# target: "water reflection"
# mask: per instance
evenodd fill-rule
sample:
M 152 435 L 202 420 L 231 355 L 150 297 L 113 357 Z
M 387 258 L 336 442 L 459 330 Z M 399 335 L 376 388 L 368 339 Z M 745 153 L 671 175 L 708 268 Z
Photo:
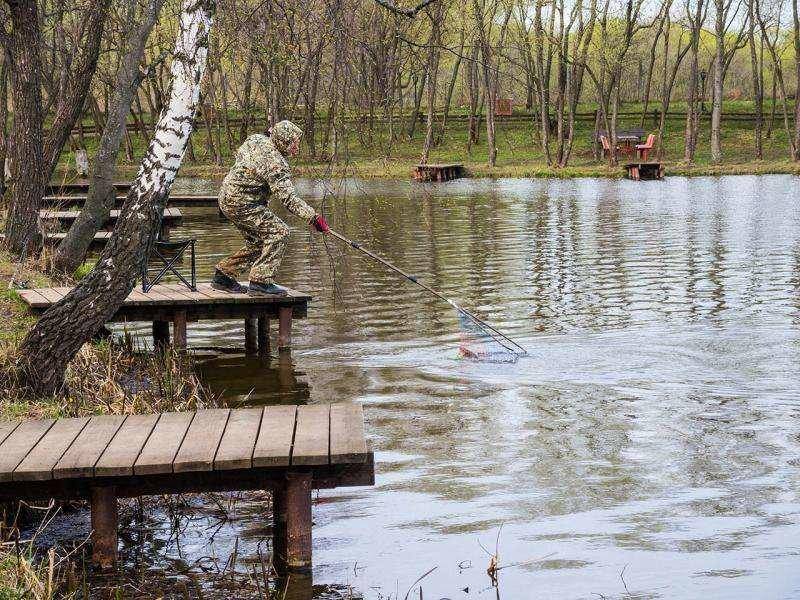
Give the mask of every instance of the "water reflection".
M 790 176 L 681 179 L 658 182 L 597 181 L 464 180 L 438 186 L 352 181 L 324 203 L 331 225 L 411 271 L 521 341 L 531 354 L 513 366 L 456 361 L 458 321 L 450 308 L 359 255 L 299 228 L 293 234 L 279 281 L 314 294 L 308 320 L 296 322 L 292 357 L 261 361 L 234 354 L 204 362 L 203 377 L 233 404 L 356 400 L 364 403 L 378 470 L 376 487 L 323 492 L 314 512 L 314 598 L 347 597 L 350 589 L 366 598 L 414 598 L 531 597 L 791 598 L 800 596 L 797 558 L 800 551 L 800 409 L 797 402 L 800 299 L 800 181 Z M 237 517 L 215 535 L 213 552 L 224 561 L 234 550 L 253 561 L 264 538 L 265 508 L 248 497 L 237 504 Z M 239 244 L 238 235 L 211 210 L 188 212 L 181 233 L 198 237 L 202 277 L 209 277 L 214 262 Z M 208 323 L 190 326 L 191 345 L 242 347 L 243 323 Z M 186 528 L 182 547 L 187 564 L 209 552 L 207 534 Z M 496 543 L 500 553 L 500 587 L 493 589 L 485 570 Z M 319 203 L 323 188 L 305 183 L 303 190 Z M 182 181 L 184 187 L 207 192 L 210 183 Z M 162 552 L 173 559 L 177 552 L 172 541 Z

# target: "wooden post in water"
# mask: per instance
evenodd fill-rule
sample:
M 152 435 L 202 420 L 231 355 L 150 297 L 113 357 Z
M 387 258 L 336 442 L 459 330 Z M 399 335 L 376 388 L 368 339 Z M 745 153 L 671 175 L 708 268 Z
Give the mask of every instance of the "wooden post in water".
M 258 319 L 253 316 L 246 317 L 244 322 L 245 336 L 245 350 L 246 354 L 256 354 L 259 348 L 258 339 Z
M 285 484 L 279 484 L 274 489 L 272 493 L 273 517 L 273 564 L 277 572 L 282 575 L 286 573 L 286 546 L 287 540 L 286 489 Z
M 260 315 L 257 320 L 257 332 L 258 352 L 262 355 L 269 355 L 270 351 L 270 344 L 269 333 L 270 325 L 269 318 L 265 315 Z
M 176 311 L 173 317 L 173 345 L 176 350 L 185 350 L 187 346 L 187 318 L 186 311 Z
M 157 350 L 164 350 L 169 344 L 170 338 L 169 325 L 169 321 L 158 320 L 154 320 L 152 325 L 154 348 Z
M 290 349 L 291 345 L 292 315 L 293 307 L 281 307 L 279 310 L 279 321 L 278 344 L 279 350 L 286 350 Z
M 117 557 L 117 544 L 118 512 L 116 492 L 112 486 L 92 488 L 91 493 L 92 560 L 95 565 L 102 569 L 110 569 L 116 565 Z
M 306 571 L 311 569 L 312 563 L 312 511 L 311 502 L 312 480 L 311 473 L 303 472 L 288 472 L 286 478 L 286 563 L 289 571 Z

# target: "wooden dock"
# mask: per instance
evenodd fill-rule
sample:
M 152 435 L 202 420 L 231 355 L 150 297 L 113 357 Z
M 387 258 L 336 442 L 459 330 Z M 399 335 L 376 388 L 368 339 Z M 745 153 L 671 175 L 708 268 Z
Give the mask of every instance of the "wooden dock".
M 44 209 L 40 211 L 40 220 L 47 222 L 57 222 L 62 228 L 69 228 L 79 216 L 80 211 L 73 210 Z M 183 216 L 179 209 L 169 207 L 164 209 L 162 220 L 162 231 L 181 225 Z M 114 227 L 119 217 L 120 211 L 116 209 L 111 211 L 109 217 L 104 224 L 104 228 L 110 230 Z
M 218 207 L 218 196 L 214 195 L 183 195 L 178 194 L 171 195 L 167 203 L 168 207 Z M 82 207 L 86 200 L 86 195 L 50 195 L 43 197 L 42 206 L 49 208 Z M 126 196 L 121 195 L 116 197 L 115 202 L 115 208 L 120 209 L 124 203 Z
M 88 193 L 89 185 L 89 181 L 76 181 L 65 183 L 50 183 L 45 186 L 45 194 L 52 195 L 62 194 L 81 193 L 85 194 Z M 132 182 L 115 182 L 113 185 L 117 191 L 127 193 L 132 187 Z
M 418 181 L 441 182 L 445 182 L 465 176 L 465 170 L 463 164 L 459 163 L 452 164 L 418 164 L 413 171 L 413 178 Z
M 273 562 L 282 570 L 308 570 L 312 563 L 312 489 L 374 484 L 374 458 L 365 439 L 363 412 L 359 404 L 343 403 L 258 408 L 201 410 L 193 412 L 134 415 L 108 415 L 77 418 L 0 422 L 0 501 L 61 499 L 65 500 L 86 499 L 91 501 L 92 558 L 99 567 L 112 567 L 117 561 L 118 498 L 181 493 L 267 489 L 273 490 Z
M 293 319 L 305 318 L 311 296 L 291 289 L 285 297 L 271 296 L 261 297 L 244 294 L 234 294 L 213 289 L 209 283 L 200 283 L 196 292 L 181 284 L 158 284 L 145 294 L 139 289 L 135 289 L 108 322 L 143 321 L 152 321 L 154 346 L 161 347 L 168 345 L 170 337 L 169 324 L 173 326 L 173 345 L 178 348 L 187 348 L 187 323 L 202 320 L 222 320 L 241 319 L 244 323 L 246 353 L 266 353 L 270 352 L 270 319 L 278 319 L 278 349 L 290 349 Z M 72 288 L 66 287 L 23 289 L 16 292 L 34 314 L 41 314 L 65 296 Z
M 105 246 L 113 233 L 112 231 L 99 231 L 94 236 L 89 248 L 90 252 L 96 252 Z M 67 235 L 66 232 L 49 232 L 44 235 L 43 242 L 45 246 L 56 246 L 61 243 Z M 5 234 L 0 234 L 0 243 L 5 239 Z
M 646 180 L 660 180 L 664 178 L 664 168 L 662 163 L 654 162 L 638 162 L 636 163 L 628 163 L 624 165 L 628 178 L 635 181 Z

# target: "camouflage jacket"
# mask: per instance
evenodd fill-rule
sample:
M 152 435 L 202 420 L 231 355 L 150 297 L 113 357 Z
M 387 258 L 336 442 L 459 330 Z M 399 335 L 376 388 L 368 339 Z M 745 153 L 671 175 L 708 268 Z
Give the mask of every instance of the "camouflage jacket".
M 223 181 L 223 190 L 227 201 L 236 197 L 242 197 L 252 201 L 260 199 L 266 202 L 271 197 L 276 198 L 292 213 L 308 222 L 317 212 L 298 196 L 291 180 L 288 162 L 270 137 L 262 134 L 254 134 L 249 136 L 237 151 L 235 163 Z

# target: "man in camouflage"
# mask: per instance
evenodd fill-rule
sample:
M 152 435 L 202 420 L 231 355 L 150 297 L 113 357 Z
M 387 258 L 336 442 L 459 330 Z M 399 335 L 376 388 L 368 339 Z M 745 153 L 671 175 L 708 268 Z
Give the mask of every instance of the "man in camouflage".
M 240 231 L 246 241 L 243 247 L 217 264 L 212 287 L 226 291 L 254 295 L 285 295 L 287 290 L 275 283 L 274 277 L 282 258 L 290 228 L 267 207 L 271 197 L 278 199 L 285 208 L 311 225 L 318 231 L 327 233 L 328 227 L 324 218 L 298 196 L 291 181 L 287 157 L 297 155 L 302 130 L 290 121 L 284 120 L 274 125 L 269 135 L 257 134 L 249 136 L 237 151 L 235 163 L 223 181 L 219 196 L 220 209 Z M 238 274 L 250 267 L 248 289 L 237 282 Z

